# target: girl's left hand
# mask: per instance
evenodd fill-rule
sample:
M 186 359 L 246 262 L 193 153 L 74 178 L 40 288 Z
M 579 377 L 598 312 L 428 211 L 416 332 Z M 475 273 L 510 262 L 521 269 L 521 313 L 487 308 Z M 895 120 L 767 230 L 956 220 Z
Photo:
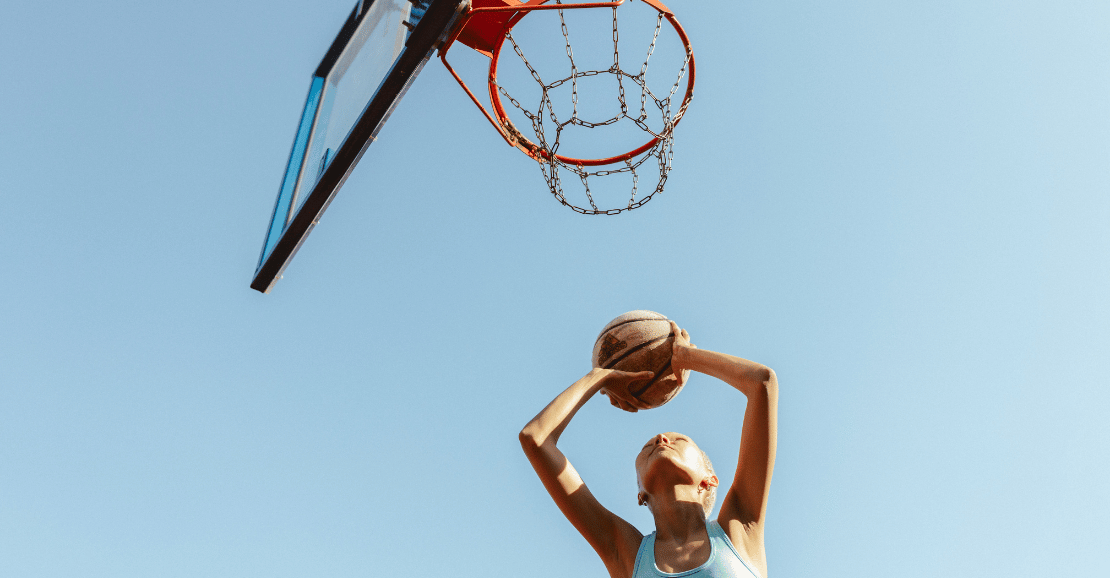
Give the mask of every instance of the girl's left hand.
M 687 354 L 690 350 L 698 348 L 690 342 L 690 338 L 688 333 L 685 329 L 680 329 L 675 321 L 670 321 L 671 328 L 674 338 L 672 345 L 671 369 L 681 385 L 685 382 L 683 377 L 685 370 L 691 369 L 687 364 Z

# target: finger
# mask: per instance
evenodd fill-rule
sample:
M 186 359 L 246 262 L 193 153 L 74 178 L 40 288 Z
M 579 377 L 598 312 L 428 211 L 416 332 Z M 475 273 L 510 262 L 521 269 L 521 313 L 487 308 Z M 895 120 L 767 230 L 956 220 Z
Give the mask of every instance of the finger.
M 625 389 L 623 399 L 631 398 L 636 399 L 636 395 L 632 392 L 641 392 L 649 387 L 652 382 L 653 372 L 646 372 L 647 376 L 630 380 L 624 389 Z
M 627 396 L 623 395 L 619 395 L 613 394 L 610 398 L 612 404 L 623 409 L 628 405 L 628 401 Z

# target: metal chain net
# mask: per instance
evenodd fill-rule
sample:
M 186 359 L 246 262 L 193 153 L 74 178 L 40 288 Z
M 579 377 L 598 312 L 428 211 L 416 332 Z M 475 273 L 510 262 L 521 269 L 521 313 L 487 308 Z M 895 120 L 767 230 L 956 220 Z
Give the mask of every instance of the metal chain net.
M 645 80 L 649 60 L 654 52 L 662 25 L 663 15 L 658 15 L 653 36 L 645 58 L 637 74 L 631 74 L 620 67 L 617 9 L 613 7 L 613 65 L 605 70 L 579 70 L 576 65 L 562 8 L 557 10 L 570 64 L 570 76 L 546 84 L 512 37 L 511 30 L 505 33 L 507 39 L 542 90 L 541 102 L 535 112 L 526 109 L 498 83 L 497 90 L 530 121 L 536 136 L 535 142 L 545 153 L 539 160 L 541 171 L 552 193 L 560 203 L 581 214 L 601 214 L 612 215 L 640 207 L 663 189 L 672 165 L 673 153 L 673 128 L 685 112 L 687 102 L 683 102 L 675 114 L 671 114 L 672 99 L 679 89 L 692 55 L 687 51 L 678 75 L 668 94 L 661 98 L 652 93 Z M 626 117 L 657 141 L 651 148 L 623 162 L 623 167 L 589 171 L 585 166 L 566 163 L 556 157 L 564 129 L 571 126 L 590 128 L 611 125 Z M 578 116 L 578 79 L 603 74 L 616 75 L 620 110 L 617 115 L 600 122 L 586 121 Z M 589 187 L 589 177 L 603 177 L 622 173 L 631 173 L 632 189 L 626 205 L 618 208 L 599 208 Z M 571 86 L 572 117 L 561 122 L 556 116 L 550 91 L 569 82 Z M 641 168 L 650 158 L 658 168 L 659 181 L 649 194 L 637 197 Z M 568 200 L 562 187 L 565 173 L 575 176 L 582 184 L 589 207 L 579 206 Z M 627 80 L 640 88 L 640 106 L 631 113 L 626 99 L 625 86 Z M 658 133 L 647 125 L 649 99 L 662 115 L 663 125 Z M 554 128 L 554 134 L 544 126 L 545 114 Z

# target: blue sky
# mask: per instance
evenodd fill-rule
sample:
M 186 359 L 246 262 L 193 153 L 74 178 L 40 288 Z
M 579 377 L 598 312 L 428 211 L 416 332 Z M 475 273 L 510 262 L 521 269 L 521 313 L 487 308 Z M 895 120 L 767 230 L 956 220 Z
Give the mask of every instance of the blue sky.
M 0 288 L 0 574 L 7 576 L 511 576 L 604 576 L 604 568 L 547 497 L 516 444 L 516 432 L 553 397 L 587 370 L 593 338 L 609 319 L 629 309 L 653 309 L 676 319 L 699 345 L 773 366 L 781 381 L 780 440 L 766 539 L 774 576 L 1102 576 L 1109 510 L 1110 374 L 1110 81 L 1109 6 L 1100 2 L 880 2 L 670 3 L 693 40 L 698 66 L 697 96 L 676 134 L 675 164 L 665 192 L 637 211 L 610 218 L 578 216 L 551 199 L 534 164 L 503 143 L 438 63 L 430 62 L 271 295 L 247 288 L 311 74 L 352 2 L 198 2 L 19 3 L 0 19 L 5 81 L 0 87 L 0 162 L 5 221 L 0 237 L 5 276 Z M 626 416 L 601 400 L 588 403 L 562 438 L 565 451 L 601 501 L 648 533 L 652 520 L 635 504 L 634 451 L 654 432 L 676 430 L 691 435 L 726 473 L 735 467 L 744 399 L 711 378 L 697 375 L 677 399 L 657 410 Z

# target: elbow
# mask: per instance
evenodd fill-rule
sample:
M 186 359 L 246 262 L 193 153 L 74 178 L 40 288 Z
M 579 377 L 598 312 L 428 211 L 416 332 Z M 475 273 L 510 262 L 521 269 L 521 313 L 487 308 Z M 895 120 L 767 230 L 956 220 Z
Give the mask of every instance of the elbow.
M 777 395 L 778 387 L 777 375 L 771 368 L 764 366 L 763 371 L 763 375 L 761 375 L 763 387 L 768 394 Z
M 536 435 L 536 434 L 531 426 L 533 424 L 529 424 L 519 433 L 518 438 L 521 445 L 525 453 L 530 453 L 538 448 L 540 444 Z

